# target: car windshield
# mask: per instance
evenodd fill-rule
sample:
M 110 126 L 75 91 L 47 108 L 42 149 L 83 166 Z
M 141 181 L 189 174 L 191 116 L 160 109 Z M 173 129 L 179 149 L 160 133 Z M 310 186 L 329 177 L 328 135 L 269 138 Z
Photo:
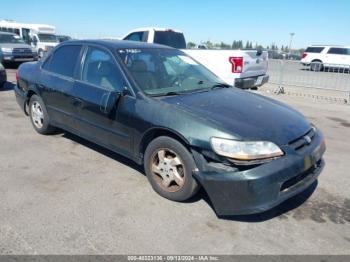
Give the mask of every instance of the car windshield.
M 117 52 L 127 69 L 143 92 L 149 95 L 156 96 L 189 93 L 208 90 L 221 85 L 225 86 L 220 79 L 207 69 L 179 50 L 173 49 L 154 49 L 147 48 L 143 49 L 118 49 Z
M 24 42 L 19 36 L 10 34 L 0 34 L 0 43 L 24 43 Z
M 38 34 L 38 37 L 41 42 L 54 42 L 54 43 L 58 42 L 57 37 L 55 35 L 51 34 Z

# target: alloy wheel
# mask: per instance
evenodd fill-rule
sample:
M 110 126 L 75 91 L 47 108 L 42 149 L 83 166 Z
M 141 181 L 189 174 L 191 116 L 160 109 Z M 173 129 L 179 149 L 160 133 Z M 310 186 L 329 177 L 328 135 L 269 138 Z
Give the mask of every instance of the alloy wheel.
M 165 190 L 169 192 L 176 192 L 180 190 L 183 186 L 185 181 L 184 166 L 183 162 L 179 156 L 176 153 L 169 149 L 159 149 L 152 155 L 151 160 L 151 170 L 154 177 L 158 184 Z

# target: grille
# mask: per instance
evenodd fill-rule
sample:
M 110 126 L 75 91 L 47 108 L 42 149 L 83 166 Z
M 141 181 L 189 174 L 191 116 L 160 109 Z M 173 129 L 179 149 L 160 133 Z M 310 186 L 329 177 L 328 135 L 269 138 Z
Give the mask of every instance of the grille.
M 26 54 L 30 53 L 30 54 L 32 53 L 31 49 L 27 48 L 14 48 L 13 51 L 14 54 Z
M 318 168 L 321 166 L 321 160 L 319 160 L 314 166 L 300 174 L 288 180 L 283 183 L 280 189 L 281 192 L 287 191 L 290 188 L 296 185 L 300 182 L 307 178 L 311 175 L 313 175 L 313 172 Z
M 312 128 L 312 129 L 302 136 L 295 140 L 289 143 L 289 144 L 294 150 L 299 151 L 303 149 L 312 143 L 313 139 L 315 138 L 316 132 L 315 128 Z

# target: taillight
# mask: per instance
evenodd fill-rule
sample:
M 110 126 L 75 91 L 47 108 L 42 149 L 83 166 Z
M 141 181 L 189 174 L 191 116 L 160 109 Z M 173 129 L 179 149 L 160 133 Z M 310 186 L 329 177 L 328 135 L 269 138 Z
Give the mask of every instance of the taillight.
M 306 57 L 307 55 L 308 54 L 304 52 L 302 55 L 302 59 Z
M 230 57 L 229 60 L 232 66 L 232 73 L 241 73 L 243 70 L 243 57 Z
M 19 79 L 19 74 L 17 69 L 16 74 L 16 80 L 18 83 Z

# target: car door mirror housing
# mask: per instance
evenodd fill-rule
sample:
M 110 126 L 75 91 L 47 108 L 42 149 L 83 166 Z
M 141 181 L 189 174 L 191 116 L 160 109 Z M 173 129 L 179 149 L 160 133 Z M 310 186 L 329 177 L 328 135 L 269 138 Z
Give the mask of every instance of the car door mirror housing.
M 123 94 L 122 92 L 118 91 L 109 91 L 111 92 L 107 92 L 102 96 L 100 108 L 101 111 L 106 114 L 110 114 L 114 108 L 115 108 L 120 98 Z
M 257 48 L 257 53 L 256 54 L 257 56 L 261 56 L 263 52 L 263 49 L 260 47 Z

